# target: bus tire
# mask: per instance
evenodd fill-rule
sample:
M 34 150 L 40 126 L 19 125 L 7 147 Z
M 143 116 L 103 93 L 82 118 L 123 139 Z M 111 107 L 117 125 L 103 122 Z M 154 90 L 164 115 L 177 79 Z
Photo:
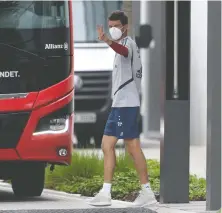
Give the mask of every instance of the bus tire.
M 45 174 L 45 164 L 41 163 L 32 163 L 34 164 L 25 165 L 15 174 L 13 176 L 11 181 L 12 185 L 12 188 L 15 196 L 20 197 L 30 197 L 41 196 L 42 192 L 44 188 Z

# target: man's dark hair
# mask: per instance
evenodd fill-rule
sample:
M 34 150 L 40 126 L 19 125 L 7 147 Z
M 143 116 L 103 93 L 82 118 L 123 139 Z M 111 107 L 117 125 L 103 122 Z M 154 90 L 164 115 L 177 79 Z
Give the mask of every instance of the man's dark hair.
M 117 10 L 117 11 L 112 12 L 112 14 L 110 15 L 108 19 L 111 21 L 116 21 L 120 20 L 121 24 L 124 25 L 128 24 L 128 18 L 124 12 L 122 11 Z

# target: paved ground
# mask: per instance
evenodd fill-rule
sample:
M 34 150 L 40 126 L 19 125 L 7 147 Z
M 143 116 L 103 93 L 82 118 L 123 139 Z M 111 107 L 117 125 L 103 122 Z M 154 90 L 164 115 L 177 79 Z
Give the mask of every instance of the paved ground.
M 15 213 L 19 212 L 24 213 L 33 212 L 51 212 L 55 213 L 59 212 L 64 213 L 68 212 L 77 213 L 84 212 L 84 213 L 88 212 L 93 213 L 105 212 L 120 213 L 132 212 L 145 213 L 152 213 L 152 211 L 144 208 L 129 208 L 131 207 L 130 203 L 123 202 L 119 201 L 113 201 L 111 208 L 105 207 L 97 208 L 90 206 L 85 202 L 87 198 L 76 195 L 72 195 L 65 193 L 61 192 L 57 192 L 50 190 L 44 190 L 43 195 L 39 198 L 20 199 L 16 199 L 13 195 L 10 185 L 4 183 L 0 183 L 0 212 L 11 212 Z
M 154 207 L 149 208 L 151 209 L 158 212 L 159 213 L 178 213 L 210 213 L 214 213 L 217 211 L 208 211 L 208 212 L 204 209 L 206 209 L 206 202 L 205 201 L 191 202 L 187 204 L 159 204 Z
M 105 213 L 143 213 L 205 213 L 205 202 L 192 202 L 188 204 L 158 204 L 144 208 L 132 208 L 131 203 L 118 201 L 113 201 L 112 206 L 110 207 L 105 207 L 97 208 L 90 206 L 86 203 L 86 197 L 80 197 L 80 195 L 73 195 L 61 192 L 57 192 L 52 190 L 44 190 L 43 195 L 39 198 L 20 199 L 16 199 L 13 195 L 10 185 L 0 182 L 0 213 L 40 213 L 38 212 L 47 213 Z

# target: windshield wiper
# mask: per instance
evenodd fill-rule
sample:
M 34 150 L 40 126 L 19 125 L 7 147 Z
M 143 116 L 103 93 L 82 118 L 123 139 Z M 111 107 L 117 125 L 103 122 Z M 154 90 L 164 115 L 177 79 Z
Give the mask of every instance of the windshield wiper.
M 34 56 L 38 57 L 44 60 L 46 60 L 46 59 L 40 56 L 39 55 L 26 50 L 19 48 L 9 44 L 0 42 L 0 45 L 9 46 L 7 47 L 13 48 L 22 52 L 27 53 Z

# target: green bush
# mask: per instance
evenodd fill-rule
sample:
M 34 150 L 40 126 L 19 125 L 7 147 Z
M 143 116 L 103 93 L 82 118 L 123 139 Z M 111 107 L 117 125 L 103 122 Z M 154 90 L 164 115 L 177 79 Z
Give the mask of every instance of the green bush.
M 191 200 L 196 200 L 194 201 L 202 200 L 206 200 L 206 180 L 203 178 L 199 178 L 195 175 L 192 175 L 190 176 L 189 187 L 190 185 L 189 190 L 189 195 Z
M 67 167 L 59 166 L 52 172 L 47 169 L 46 174 L 46 188 L 53 189 L 70 193 L 80 194 L 84 196 L 92 196 L 99 191 L 102 186 L 103 182 L 103 159 L 99 158 L 97 154 L 95 153 L 90 154 L 86 152 L 80 154 L 76 152 L 73 155 L 72 165 Z M 134 168 L 133 162 L 129 156 L 122 153 L 117 158 L 117 162 L 112 188 L 112 198 L 117 199 L 130 201 L 134 200 L 140 190 L 140 186 L 137 174 Z M 194 175 L 190 175 L 190 200 L 205 200 L 206 192 L 206 180 L 202 178 L 198 178 Z M 154 160 L 147 160 L 150 182 L 152 188 L 156 195 L 157 199 L 159 198 L 160 180 L 160 165 L 158 161 Z

